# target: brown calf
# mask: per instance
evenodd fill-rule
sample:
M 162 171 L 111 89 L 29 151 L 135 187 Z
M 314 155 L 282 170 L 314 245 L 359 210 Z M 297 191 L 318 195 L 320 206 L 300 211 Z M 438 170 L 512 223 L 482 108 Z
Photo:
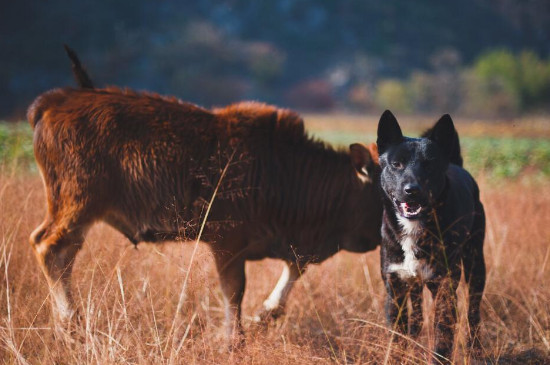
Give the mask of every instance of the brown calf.
M 55 317 L 65 321 L 75 313 L 70 292 L 70 278 L 73 262 L 88 229 L 94 222 L 104 221 L 123 233 L 132 243 L 196 239 L 208 203 L 219 183 L 219 188 L 201 239 L 211 245 L 218 270 L 226 308 L 226 324 L 229 335 L 241 332 L 240 309 L 245 287 L 245 261 L 270 257 L 285 260 L 287 264 L 276 287 L 264 304 L 259 316 L 263 318 L 282 310 L 289 292 L 306 264 L 320 262 L 342 249 L 358 252 L 373 250 L 380 242 L 381 202 L 372 176 L 379 172 L 368 148 L 359 144 L 351 145 L 350 152 L 338 151 L 306 135 L 302 119 L 293 112 L 258 103 L 242 103 L 211 111 L 171 98 L 116 89 L 54 89 L 39 96 L 29 108 L 28 119 L 34 130 L 34 152 L 46 189 L 47 211 L 45 220 L 31 235 L 30 242 L 51 289 Z M 219 180 L 226 165 L 226 175 Z

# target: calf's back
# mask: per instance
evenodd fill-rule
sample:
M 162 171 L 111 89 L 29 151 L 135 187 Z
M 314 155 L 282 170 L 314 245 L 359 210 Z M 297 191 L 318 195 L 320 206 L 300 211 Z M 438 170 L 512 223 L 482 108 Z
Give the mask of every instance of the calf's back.
M 203 239 L 214 242 L 226 232 L 239 227 L 251 258 L 305 256 L 310 260 L 322 260 L 348 243 L 355 248 L 359 240 L 363 246 L 356 250 L 365 251 L 377 246 L 380 208 L 374 187 L 368 192 L 358 180 L 347 153 L 335 150 L 307 136 L 301 119 L 296 113 L 257 103 L 243 103 L 211 111 L 171 98 L 116 89 L 56 89 L 40 96 L 29 109 L 28 120 L 35 129 L 34 138 L 35 155 L 45 182 L 50 213 L 55 216 L 70 210 L 78 212 L 76 219 L 84 221 L 104 220 L 122 232 L 132 242 L 194 239 L 209 201 L 224 169 L 228 165 L 227 174 L 221 182 Z

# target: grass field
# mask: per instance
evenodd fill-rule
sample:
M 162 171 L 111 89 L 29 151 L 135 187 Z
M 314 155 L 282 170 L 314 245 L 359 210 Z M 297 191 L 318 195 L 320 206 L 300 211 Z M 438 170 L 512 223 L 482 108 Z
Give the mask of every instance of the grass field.
M 459 120 L 457 125 L 465 158 L 466 167 L 475 175 L 481 174 L 492 180 L 527 178 L 540 181 L 550 178 L 550 123 L 541 118 L 519 120 L 521 121 L 495 122 L 488 123 L 475 120 Z M 337 146 L 345 146 L 357 142 L 371 143 L 376 140 L 377 117 L 338 115 L 306 115 L 304 119 L 310 133 Z M 32 150 L 32 132 L 27 122 L 11 123 L 0 122 L 0 162 L 5 168 L 36 172 Z M 429 118 L 409 117 L 400 119 L 404 126 L 404 134 L 412 136 L 417 136 L 436 121 Z
M 26 125 L 10 126 L 0 125 L 0 156 L 3 166 L 0 172 L 0 361 L 9 364 L 73 363 L 113 364 L 327 364 L 331 363 L 354 364 L 422 364 L 430 358 L 429 348 L 433 343 L 431 300 L 425 292 L 427 322 L 417 343 L 409 339 L 399 340 L 386 328 L 383 312 L 384 290 L 380 276 L 378 250 L 365 254 L 340 253 L 321 264 L 309 267 L 292 292 L 285 316 L 265 327 L 254 326 L 250 318 L 274 286 L 282 267 L 279 261 L 267 260 L 247 264 L 247 286 L 243 307 L 247 347 L 232 353 L 226 353 L 222 329 L 223 305 L 213 260 L 206 246 L 201 246 L 193 264 L 185 303 L 180 313 L 175 313 L 184 277 L 190 264 L 192 244 L 169 243 L 162 245 L 140 244 L 137 250 L 120 234 L 103 224 L 96 225 L 89 233 L 83 249 L 78 255 L 73 278 L 73 289 L 83 320 L 70 339 L 58 337 L 52 327 L 47 287 L 27 242 L 29 234 L 41 222 L 44 212 L 44 197 L 40 177 L 33 171 L 31 135 Z M 549 133 L 544 123 L 530 125 L 535 131 L 510 132 L 511 124 L 458 124 L 468 166 L 473 170 L 480 184 L 488 222 L 485 249 L 488 277 L 482 308 L 483 363 L 516 364 L 550 364 L 550 208 Z M 376 122 L 339 116 L 335 124 L 325 117 L 309 116 L 307 120 L 313 133 L 337 144 L 373 141 Z M 478 363 L 469 358 L 465 349 L 466 320 L 464 314 L 464 291 L 459 287 L 459 323 L 454 358 L 457 363 Z M 428 125 L 411 119 L 403 123 L 405 134 L 414 134 Z M 169 332 L 174 322 L 175 332 Z

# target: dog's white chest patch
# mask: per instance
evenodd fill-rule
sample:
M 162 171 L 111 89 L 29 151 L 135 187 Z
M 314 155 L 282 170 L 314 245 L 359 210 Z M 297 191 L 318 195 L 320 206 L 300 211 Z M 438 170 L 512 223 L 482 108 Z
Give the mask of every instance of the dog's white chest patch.
M 389 272 L 394 272 L 402 279 L 408 279 L 418 277 L 422 280 L 428 280 L 433 276 L 433 272 L 429 265 L 423 260 L 416 259 L 415 252 L 417 245 L 417 240 L 420 233 L 421 227 L 419 222 L 409 220 L 398 216 L 398 220 L 403 230 L 403 235 L 400 242 L 404 255 L 404 260 L 400 263 L 393 263 L 388 266 Z

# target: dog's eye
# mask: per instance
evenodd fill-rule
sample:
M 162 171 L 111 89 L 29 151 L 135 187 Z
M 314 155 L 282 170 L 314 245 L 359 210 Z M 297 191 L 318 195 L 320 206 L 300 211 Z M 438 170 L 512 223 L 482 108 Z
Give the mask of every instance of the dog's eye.
M 391 166 L 396 169 L 401 169 L 403 168 L 403 164 L 401 162 L 397 161 L 393 161 L 392 163 L 391 161 Z

